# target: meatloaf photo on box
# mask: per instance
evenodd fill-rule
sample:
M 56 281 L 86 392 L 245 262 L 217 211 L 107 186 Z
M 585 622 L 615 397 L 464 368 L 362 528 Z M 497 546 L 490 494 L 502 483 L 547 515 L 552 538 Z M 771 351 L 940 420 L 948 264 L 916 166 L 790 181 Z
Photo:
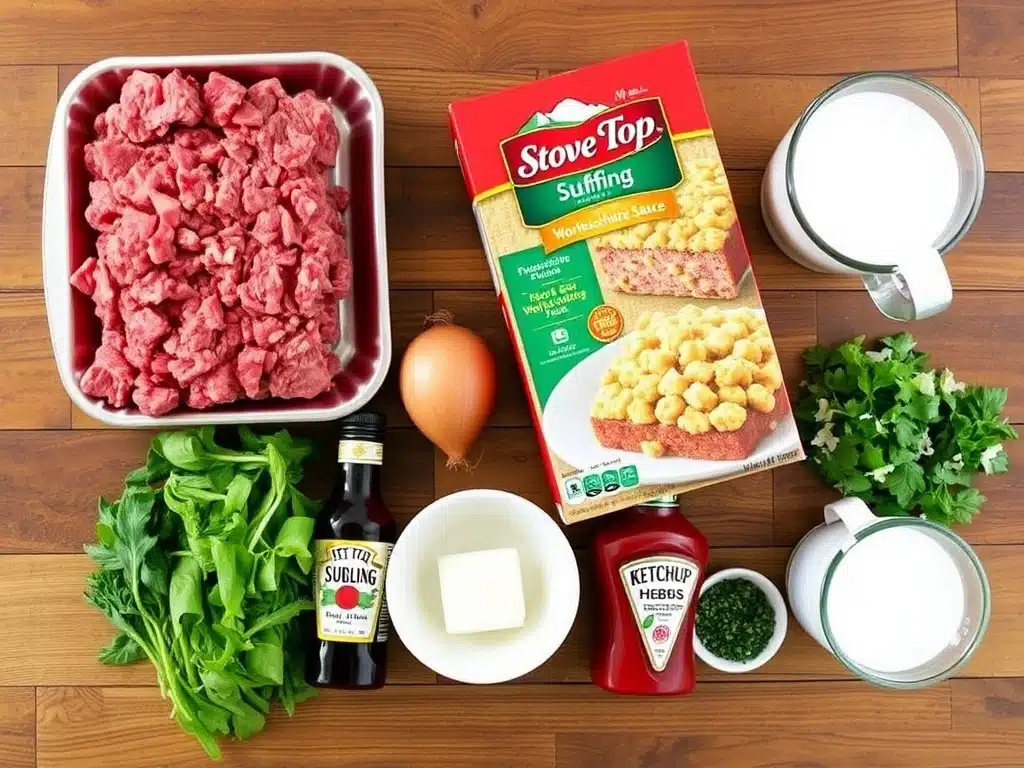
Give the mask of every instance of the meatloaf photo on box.
M 339 364 L 332 350 L 340 337 L 338 301 L 350 292 L 351 270 L 342 217 L 349 195 L 328 183 L 327 170 L 334 165 L 340 139 L 330 105 L 309 91 L 290 96 L 276 78 L 246 86 L 214 71 L 203 84 L 175 70 L 165 77 L 137 70 L 124 83 L 119 100 L 95 119 L 95 139 L 85 147 L 85 163 L 91 179 L 85 219 L 98 234 L 95 253 L 73 273 L 70 284 L 92 298 L 102 327 L 102 341 L 80 383 L 82 391 L 119 409 L 134 403 L 143 414 L 158 416 L 184 406 L 201 409 L 242 399 L 311 398 L 330 389 Z
M 762 438 L 774 431 L 789 409 L 778 359 L 764 318 L 751 310 L 723 310 L 686 305 L 676 313 L 648 312 L 640 317 L 635 331 L 620 341 L 621 351 L 604 374 L 591 410 L 591 424 L 597 441 L 604 447 L 646 454 L 650 457 L 681 457 L 710 460 L 736 460 L 748 457 Z
M 680 213 L 678 218 L 642 223 L 595 238 L 593 243 L 600 267 L 612 288 L 624 293 L 686 297 L 732 299 L 738 297 L 738 285 L 749 265 L 746 250 L 738 229 L 736 212 L 725 176 L 725 170 L 720 160 L 706 158 L 686 161 L 682 164 L 683 180 L 674 190 Z

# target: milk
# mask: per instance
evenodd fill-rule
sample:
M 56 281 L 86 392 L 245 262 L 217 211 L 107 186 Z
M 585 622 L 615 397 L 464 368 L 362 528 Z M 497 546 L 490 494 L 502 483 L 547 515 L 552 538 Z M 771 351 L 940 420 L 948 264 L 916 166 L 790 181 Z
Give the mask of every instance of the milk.
M 860 667 L 885 673 L 903 672 L 924 665 L 958 642 L 965 606 L 964 584 L 959 569 L 946 550 L 928 534 L 911 528 L 901 527 L 881 531 L 866 538 L 848 551 L 834 573 L 828 592 L 826 614 L 834 641 L 840 651 Z
M 965 234 L 980 206 L 984 183 L 984 164 L 980 143 L 966 114 L 945 94 L 927 82 L 906 75 L 866 74 L 849 77 L 821 95 L 783 136 L 768 165 L 761 185 L 761 208 L 767 230 L 780 249 L 794 261 L 816 272 L 859 275 L 878 309 L 889 318 L 905 321 L 926 318 L 946 310 L 954 295 L 942 256 Z
M 790 607 L 799 624 L 813 639 L 832 652 L 856 675 L 885 687 L 910 688 L 931 685 L 952 675 L 968 661 L 983 639 L 990 614 L 990 590 L 984 568 L 967 543 L 949 529 L 919 518 L 886 519 L 877 517 L 861 499 L 848 497 L 824 506 L 824 524 L 813 527 L 792 551 L 786 571 L 786 585 Z
M 826 101 L 807 121 L 795 147 L 793 173 L 795 196 L 808 224 L 825 243 L 846 256 L 868 264 L 887 265 L 896 264 L 900 256 L 940 244 L 940 236 L 953 217 L 960 189 L 960 171 L 954 149 L 943 127 L 927 111 L 910 100 L 891 93 L 868 91 L 851 93 Z

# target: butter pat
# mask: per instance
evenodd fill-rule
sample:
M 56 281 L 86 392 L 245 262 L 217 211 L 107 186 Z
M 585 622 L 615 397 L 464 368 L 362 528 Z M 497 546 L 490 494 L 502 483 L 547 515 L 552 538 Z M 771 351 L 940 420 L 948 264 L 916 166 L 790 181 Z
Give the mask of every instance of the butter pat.
M 514 548 L 500 548 L 441 556 L 438 561 L 441 596 L 446 631 L 450 634 L 466 634 L 521 627 L 525 621 L 525 609 L 522 581 L 518 551 Z

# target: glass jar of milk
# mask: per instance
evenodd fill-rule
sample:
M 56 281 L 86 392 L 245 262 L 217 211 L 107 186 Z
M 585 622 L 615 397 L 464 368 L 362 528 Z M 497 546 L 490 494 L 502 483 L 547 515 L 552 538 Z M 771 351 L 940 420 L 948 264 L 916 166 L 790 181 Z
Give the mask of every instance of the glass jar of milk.
M 861 499 L 847 498 L 825 507 L 825 523 L 811 530 L 793 550 L 785 577 L 791 609 L 802 627 L 862 679 L 889 688 L 919 688 L 944 680 L 964 665 L 980 645 L 990 616 L 990 589 L 983 566 L 969 545 L 947 528 L 916 517 L 876 518 Z
M 820 95 L 789 130 L 774 153 L 762 182 L 761 201 L 766 227 L 781 250 L 804 267 L 820 272 L 858 274 L 881 311 L 892 319 L 911 320 L 931 316 L 945 309 L 952 300 L 952 288 L 941 257 L 964 236 L 977 214 L 983 193 L 984 167 L 980 143 L 965 113 L 948 95 L 925 81 L 903 74 L 865 74 L 846 78 Z

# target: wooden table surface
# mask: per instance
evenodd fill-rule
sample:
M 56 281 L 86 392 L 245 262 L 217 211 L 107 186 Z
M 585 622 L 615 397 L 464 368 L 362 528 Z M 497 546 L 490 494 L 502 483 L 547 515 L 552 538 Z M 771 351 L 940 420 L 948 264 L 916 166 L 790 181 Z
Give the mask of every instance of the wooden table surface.
M 844 72 L 887 69 L 921 72 L 956 97 L 981 131 L 988 171 L 984 204 L 971 233 L 948 259 L 957 295 L 949 312 L 911 327 L 925 349 L 968 381 L 1011 387 L 1009 418 L 1024 424 L 1024 99 L 1024 4 L 1017 0 L 478 0 L 192 0 L 155 4 L 109 0 L 0 0 L 0 585 L 0 766 L 193 766 L 207 763 L 201 749 L 171 723 L 149 666 L 108 668 L 93 660 L 112 630 L 81 598 L 97 495 L 116 493 L 124 471 L 141 462 L 150 434 L 102 429 L 74 409 L 59 383 L 51 357 L 40 278 L 40 214 L 47 135 L 58 92 L 83 63 L 113 55 L 321 49 L 340 52 L 366 67 L 382 91 L 387 117 L 387 204 L 396 360 L 430 311 L 445 308 L 490 341 L 502 367 L 500 400 L 483 439 L 484 459 L 473 474 L 454 474 L 403 414 L 392 375 L 376 402 L 396 425 L 389 437 L 385 496 L 402 523 L 437 496 L 469 486 L 506 488 L 551 509 L 528 415 L 446 125 L 447 102 L 679 38 L 689 39 L 791 389 L 801 380 L 798 353 L 810 344 L 892 331 L 853 280 L 812 275 L 786 260 L 766 235 L 756 203 L 760 175 L 774 145 L 807 101 Z M 574 630 L 556 657 L 521 682 L 486 689 L 444 683 L 394 641 L 389 686 L 369 694 L 329 693 L 304 705 L 292 721 L 278 713 L 258 739 L 226 749 L 226 764 L 241 766 L 611 766 L 1024 766 L 1024 524 L 1021 471 L 982 482 L 988 501 L 979 520 L 963 531 L 989 569 L 995 611 L 984 646 L 958 678 L 918 692 L 891 693 L 857 682 L 793 623 L 779 657 L 756 673 L 728 679 L 703 667 L 695 695 L 665 700 L 611 697 L 588 683 L 591 590 L 586 548 L 594 524 L 575 525 L 567 533 L 580 552 L 585 597 Z M 682 507 L 713 544 L 713 567 L 749 565 L 780 581 L 790 548 L 817 519 L 830 493 L 798 465 L 689 494 Z M 1012 463 L 1024 464 L 1024 442 L 1009 446 Z

